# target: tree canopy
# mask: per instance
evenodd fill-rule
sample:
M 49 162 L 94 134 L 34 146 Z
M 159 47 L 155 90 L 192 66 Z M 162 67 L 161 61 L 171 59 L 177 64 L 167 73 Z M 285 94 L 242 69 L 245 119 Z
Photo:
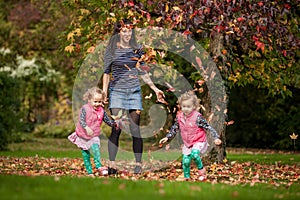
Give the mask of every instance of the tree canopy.
M 190 0 L 174 1 L 157 1 L 153 0 L 135 1 L 127 1 L 121 0 L 112 2 L 108 1 L 80 1 L 68 2 L 67 5 L 77 10 L 68 31 L 65 51 L 69 53 L 87 54 L 89 48 L 97 44 L 97 40 L 101 40 L 111 34 L 113 23 L 122 18 L 130 18 L 139 26 L 143 27 L 152 26 L 167 28 L 178 31 L 198 41 L 210 51 L 229 87 L 251 84 L 258 88 L 266 88 L 272 96 L 277 95 L 292 96 L 292 88 L 299 88 L 299 47 L 300 43 L 299 36 L 299 1 L 254 1 L 250 0 L 242 1 L 229 0 L 223 1 L 209 1 L 205 0 L 199 1 Z

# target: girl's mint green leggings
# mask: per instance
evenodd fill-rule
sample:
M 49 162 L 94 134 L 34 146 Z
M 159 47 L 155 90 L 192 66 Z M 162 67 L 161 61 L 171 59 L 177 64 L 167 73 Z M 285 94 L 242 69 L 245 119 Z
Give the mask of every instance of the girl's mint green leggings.
M 184 174 L 184 178 L 190 178 L 190 164 L 192 159 L 194 159 L 195 162 L 198 168 L 198 169 L 202 169 L 203 168 L 203 164 L 200 156 L 200 151 L 195 149 L 192 149 L 191 154 L 187 155 L 183 155 L 182 162 L 183 170 Z
M 99 144 L 94 144 L 91 146 L 91 150 L 93 155 L 95 167 L 98 169 L 99 168 L 102 166 L 101 161 L 100 153 L 100 149 L 98 145 Z M 92 166 L 90 159 L 90 151 L 88 150 L 82 150 L 82 154 L 84 162 L 84 165 L 86 170 L 88 174 L 92 174 L 93 173 Z

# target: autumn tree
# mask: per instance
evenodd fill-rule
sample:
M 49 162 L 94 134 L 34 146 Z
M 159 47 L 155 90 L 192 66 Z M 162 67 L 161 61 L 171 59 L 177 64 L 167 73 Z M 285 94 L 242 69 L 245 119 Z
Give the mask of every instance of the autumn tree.
M 228 93 L 232 87 L 251 85 L 257 88 L 263 88 L 267 90 L 270 96 L 292 96 L 292 88 L 299 88 L 299 48 L 300 44 L 299 35 L 299 1 L 295 0 L 291 1 L 271 1 L 267 0 L 261 1 L 250 0 L 242 1 L 229 0 L 223 1 L 216 0 L 212 1 L 205 0 L 197 1 L 193 0 L 171 1 L 142 0 L 144 1 L 121 0 L 112 2 L 92 0 L 88 2 L 82 1 L 72 1 L 65 3 L 68 8 L 72 8 L 75 12 L 65 36 L 65 52 L 70 55 L 79 55 L 83 58 L 97 46 L 97 41 L 107 39 L 112 33 L 113 24 L 118 20 L 124 18 L 130 18 L 138 27 L 159 27 L 180 32 L 186 37 L 194 40 L 201 44 L 211 57 L 213 62 L 203 62 L 196 55 L 193 63 L 183 70 L 189 71 L 194 66 L 199 67 L 203 66 L 209 76 L 205 78 L 202 73 L 191 71 L 187 78 L 193 83 L 198 94 L 203 98 L 204 114 L 214 126 L 221 123 L 215 116 L 227 115 L 227 107 L 218 109 L 219 115 L 217 115 L 211 106 L 211 91 L 206 90 L 209 81 L 214 81 L 211 69 L 215 66 L 221 75 L 226 87 L 225 96 L 219 100 L 226 105 L 228 101 Z M 170 53 L 163 51 L 168 54 L 165 59 L 161 59 L 161 50 L 153 49 L 157 52 L 153 59 L 157 61 L 179 69 L 181 61 L 177 60 L 177 64 L 165 60 L 177 59 Z M 225 157 L 225 124 L 222 123 L 217 128 L 221 135 L 223 146 L 217 149 L 218 155 L 216 161 L 221 162 Z M 191 56 L 195 52 L 191 51 Z

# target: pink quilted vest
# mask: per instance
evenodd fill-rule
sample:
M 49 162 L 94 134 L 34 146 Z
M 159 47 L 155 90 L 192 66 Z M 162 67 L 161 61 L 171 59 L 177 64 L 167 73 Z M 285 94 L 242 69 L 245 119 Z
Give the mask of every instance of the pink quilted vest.
M 85 108 L 86 114 L 86 123 L 93 131 L 93 135 L 87 135 L 87 133 L 85 129 L 80 125 L 80 115 L 81 111 L 80 110 L 78 121 L 76 127 L 76 134 L 80 137 L 84 138 L 85 139 L 90 139 L 92 138 L 100 135 L 100 127 L 103 119 L 104 113 L 104 109 L 101 107 L 100 106 L 98 110 L 96 110 L 88 103 L 84 105 L 83 105 L 81 109 L 84 108 Z
M 196 122 L 197 118 L 198 115 L 202 115 L 200 113 L 196 111 L 192 111 L 188 116 L 187 115 L 185 120 L 184 116 L 185 115 L 181 112 L 178 113 L 177 117 L 180 129 L 181 136 L 185 146 L 190 147 L 196 143 L 199 142 L 206 142 L 206 133 L 204 129 L 197 126 Z

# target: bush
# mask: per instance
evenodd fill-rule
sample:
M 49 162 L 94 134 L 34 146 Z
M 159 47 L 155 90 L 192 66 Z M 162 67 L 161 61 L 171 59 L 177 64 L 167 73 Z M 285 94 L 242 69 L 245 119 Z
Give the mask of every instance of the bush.
M 11 77 L 8 73 L 4 72 L 0 72 L 0 106 L 1 110 L 0 115 L 0 150 L 4 150 L 7 149 L 7 144 L 11 141 L 12 137 L 12 133 L 20 129 L 21 122 L 20 124 L 21 115 L 19 111 L 20 107 L 20 100 L 18 95 L 20 86 L 19 81 Z

